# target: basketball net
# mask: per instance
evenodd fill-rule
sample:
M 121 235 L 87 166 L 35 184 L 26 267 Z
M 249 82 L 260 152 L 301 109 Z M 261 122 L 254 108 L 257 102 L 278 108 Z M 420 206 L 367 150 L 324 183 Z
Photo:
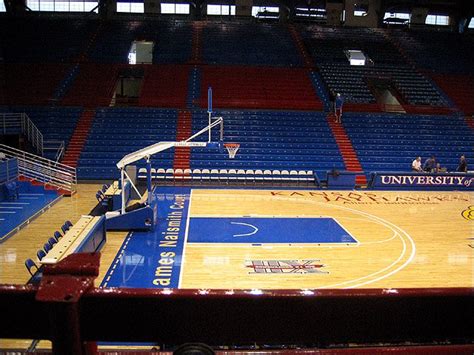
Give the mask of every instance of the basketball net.
M 236 154 L 240 147 L 240 144 L 238 143 L 224 143 L 224 147 L 227 149 L 229 158 L 231 159 L 235 158 Z

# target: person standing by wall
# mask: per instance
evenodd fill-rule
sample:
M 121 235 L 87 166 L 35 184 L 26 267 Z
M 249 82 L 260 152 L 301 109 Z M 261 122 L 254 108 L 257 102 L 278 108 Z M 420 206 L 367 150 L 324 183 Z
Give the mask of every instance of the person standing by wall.
M 467 167 L 467 162 L 464 154 L 460 156 L 460 159 L 459 164 L 456 170 L 458 172 L 467 172 L 468 168 Z
M 329 91 L 329 102 L 330 106 L 329 111 L 335 113 L 335 100 L 336 96 L 334 91 L 335 90 L 331 89 Z

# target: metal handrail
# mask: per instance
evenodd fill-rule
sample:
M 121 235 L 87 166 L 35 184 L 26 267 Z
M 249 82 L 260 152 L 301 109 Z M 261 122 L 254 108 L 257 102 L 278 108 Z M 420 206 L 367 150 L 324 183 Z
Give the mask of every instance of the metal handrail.
M 43 155 L 43 136 L 42 134 L 33 122 L 28 116 L 27 114 L 23 113 L 21 114 L 22 126 L 22 133 L 26 135 L 27 139 L 31 142 L 32 145 L 41 156 Z
M 20 129 L 22 134 L 26 136 L 28 140 L 36 150 L 38 154 L 43 155 L 43 135 L 26 113 L 2 113 L 0 116 L 0 121 L 2 124 L 2 128 L 3 134 L 7 134 L 7 128 Z
M 51 150 L 56 152 L 54 159 L 54 161 L 59 162 L 59 160 L 63 157 L 65 150 L 65 141 L 61 140 L 45 140 L 44 142 L 43 140 L 44 145 L 43 147 L 43 151 L 51 151 Z M 54 144 L 57 146 L 55 147 L 47 147 L 46 144 Z
M 77 176 L 76 169 L 67 165 L 57 162 L 1 144 L 0 145 L 0 152 L 3 152 L 7 158 L 17 157 L 18 161 L 19 173 L 24 176 L 46 184 L 52 185 L 71 192 L 72 193 L 76 191 L 77 187 Z

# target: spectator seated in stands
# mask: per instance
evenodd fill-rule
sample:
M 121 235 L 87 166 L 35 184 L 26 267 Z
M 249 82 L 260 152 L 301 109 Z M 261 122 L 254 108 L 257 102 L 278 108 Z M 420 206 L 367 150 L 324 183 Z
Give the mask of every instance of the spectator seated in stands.
M 443 173 L 447 172 L 447 169 L 445 167 L 441 167 L 440 164 L 441 163 L 436 163 L 436 166 L 433 172 L 436 173 Z
M 412 163 L 411 167 L 412 171 L 417 172 L 421 172 L 423 171 L 421 167 L 421 157 L 417 157 Z
M 423 171 L 428 172 L 434 172 L 434 171 L 436 167 L 436 161 L 434 156 L 432 154 L 432 156 L 428 158 L 425 162 L 423 166 Z
M 2 161 L 7 160 L 6 155 L 2 152 L 0 152 L 0 161 Z

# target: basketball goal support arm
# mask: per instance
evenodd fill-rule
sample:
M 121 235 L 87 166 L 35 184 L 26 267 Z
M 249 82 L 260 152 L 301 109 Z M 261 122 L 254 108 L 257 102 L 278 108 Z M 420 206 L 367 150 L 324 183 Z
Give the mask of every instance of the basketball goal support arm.
M 217 117 L 212 123 L 187 139 L 183 141 L 179 142 L 175 142 L 167 141 L 159 142 L 136 151 L 128 154 L 123 157 L 116 165 L 120 169 L 124 169 L 126 166 L 142 159 L 146 159 L 158 153 L 177 146 L 180 147 L 206 147 L 210 143 L 211 143 L 210 139 L 206 142 L 191 142 L 191 140 L 210 130 L 220 124 L 220 141 L 224 140 L 223 139 L 223 117 Z
M 151 156 L 171 148 L 174 147 L 206 147 L 212 144 L 211 141 L 211 129 L 219 125 L 220 127 L 220 132 L 219 141 L 222 142 L 223 138 L 223 118 L 218 116 L 215 120 L 195 134 L 183 141 L 177 142 L 165 141 L 156 143 L 126 155 L 115 165 L 120 169 L 121 174 L 120 174 L 122 194 L 122 200 L 121 213 L 125 214 L 125 178 L 129 181 L 134 190 L 138 192 L 138 190 L 128 175 L 125 170 L 126 166 L 143 159 L 147 160 L 147 174 L 151 174 L 150 170 L 150 160 Z M 192 139 L 196 138 L 209 130 L 209 138 L 207 142 L 192 142 Z M 148 186 L 148 199 L 150 202 L 151 194 L 151 186 Z M 147 180 L 151 180 L 149 176 Z

